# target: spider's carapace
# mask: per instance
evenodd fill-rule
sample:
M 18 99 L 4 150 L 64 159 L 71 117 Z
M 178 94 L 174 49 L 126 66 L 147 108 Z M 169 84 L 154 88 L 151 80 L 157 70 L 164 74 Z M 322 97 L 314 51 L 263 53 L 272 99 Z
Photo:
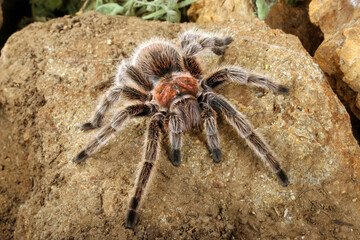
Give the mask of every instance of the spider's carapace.
M 188 94 L 195 97 L 199 91 L 198 80 L 192 77 L 185 75 L 173 75 L 171 76 L 162 78 L 159 83 L 156 87 L 154 93 L 155 100 L 163 107 L 167 107 L 168 108 L 173 99 L 180 95 Z

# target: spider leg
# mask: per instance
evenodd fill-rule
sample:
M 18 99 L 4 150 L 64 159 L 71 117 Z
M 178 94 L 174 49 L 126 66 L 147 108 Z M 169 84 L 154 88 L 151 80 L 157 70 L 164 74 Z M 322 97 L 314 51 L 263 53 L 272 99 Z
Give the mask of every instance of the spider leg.
M 203 51 L 207 49 L 211 49 L 211 51 L 217 55 L 222 55 L 224 54 L 228 44 L 229 44 L 234 40 L 230 37 L 226 38 L 220 38 L 207 33 L 196 30 L 190 30 L 180 35 L 181 47 L 183 54 L 183 60 L 185 68 L 195 77 L 199 78 L 202 73 L 202 69 L 199 62 L 198 58 L 196 55 Z
M 225 67 L 221 68 L 201 82 L 201 86 L 204 88 L 210 88 L 212 89 L 223 83 L 228 81 L 232 81 L 238 83 L 253 86 L 255 86 L 270 90 L 277 93 L 288 95 L 289 93 L 289 88 L 285 86 L 272 81 L 263 76 L 256 74 L 251 73 L 247 73 L 244 69 L 234 66 L 229 67 Z
M 212 93 L 206 93 L 205 97 L 210 106 L 214 108 L 215 110 L 223 113 L 231 124 L 237 131 L 239 135 L 245 139 L 247 143 L 262 160 L 266 164 L 270 167 L 272 171 L 276 174 L 280 182 L 283 186 L 287 186 L 289 183 L 288 177 L 276 159 L 271 149 L 261 137 L 256 134 L 251 125 L 240 112 L 239 112 L 226 101 Z
M 219 147 L 219 143 L 217 127 L 214 111 L 211 108 L 207 103 L 202 103 L 201 105 L 202 111 L 201 116 L 204 122 L 205 129 L 207 137 L 207 141 L 210 149 L 212 153 L 213 160 L 217 163 L 220 162 L 222 153 Z
M 182 136 L 183 122 L 180 116 L 176 115 L 177 114 L 172 114 L 169 119 L 170 133 L 170 141 L 172 149 L 171 150 L 171 161 L 174 166 L 178 166 L 180 165 L 181 157 L 181 150 L 180 152 L 182 141 Z
M 180 37 L 181 44 L 181 48 L 183 52 L 186 57 L 194 56 L 202 51 L 207 49 L 211 49 L 211 51 L 217 55 L 222 55 L 225 53 L 226 47 L 234 40 L 230 37 L 222 38 L 197 30 L 190 30 L 183 33 Z
M 120 98 L 124 97 L 129 100 L 136 100 L 144 102 L 152 98 L 147 96 L 147 94 L 136 89 L 128 86 L 124 86 L 125 79 L 131 79 L 135 84 L 141 88 L 146 91 L 151 91 L 153 87 L 152 83 L 145 78 L 139 69 L 134 66 L 121 65 L 118 70 L 115 80 L 116 85 L 108 90 L 106 95 L 98 106 L 95 114 L 91 122 L 84 123 L 81 128 L 85 131 L 101 127 L 100 126 L 106 113 L 110 110 L 114 103 L 118 101 Z
M 91 122 L 87 122 L 82 125 L 81 128 L 85 131 L 93 129 L 100 127 L 101 124 L 104 117 L 106 113 L 112 106 L 120 97 L 122 92 L 120 86 L 115 86 L 108 90 L 106 95 L 99 105 L 98 106 L 95 114 L 92 121 Z
M 139 172 L 135 185 L 135 191 L 130 201 L 129 208 L 128 213 L 127 211 L 125 226 L 128 228 L 132 228 L 135 226 L 137 219 L 137 210 L 140 206 L 141 200 L 144 194 L 151 175 L 151 172 L 156 161 L 158 156 L 159 144 L 161 137 L 161 132 L 163 125 L 164 115 L 161 113 L 157 113 L 151 118 L 148 130 L 146 142 L 145 147 L 145 157 Z
M 134 66 L 129 65 L 131 66 L 126 66 L 124 71 L 127 77 L 134 81 L 137 85 L 146 91 L 150 91 L 153 89 L 153 85 L 151 81 L 150 81 L 145 77 L 141 71 L 141 70 Z
M 129 106 L 122 110 L 117 114 L 115 116 L 110 123 L 102 128 L 94 139 L 78 154 L 74 160 L 76 163 L 80 163 L 90 156 L 96 149 L 107 141 L 113 133 L 120 130 L 123 124 L 128 117 L 132 117 L 137 116 L 146 115 L 150 114 L 153 110 L 151 106 L 144 104 L 133 105 Z

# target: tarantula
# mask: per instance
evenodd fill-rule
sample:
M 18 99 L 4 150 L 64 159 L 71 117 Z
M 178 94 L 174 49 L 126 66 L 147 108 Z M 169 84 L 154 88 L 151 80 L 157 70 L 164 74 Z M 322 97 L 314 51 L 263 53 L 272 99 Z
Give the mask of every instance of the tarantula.
M 225 38 L 197 30 L 190 30 L 180 35 L 181 50 L 166 40 L 158 39 L 153 39 L 139 46 L 132 57 L 126 63 L 119 65 L 115 80 L 115 85 L 107 91 L 106 96 L 99 105 L 92 121 L 82 125 L 83 131 L 101 127 L 104 116 L 115 103 L 120 100 L 128 100 L 132 103 L 121 110 L 114 116 L 110 123 L 101 128 L 98 134 L 73 160 L 78 164 L 86 159 L 114 133 L 120 130 L 125 121 L 129 118 L 139 116 L 150 116 L 150 121 L 147 132 L 144 159 L 136 178 L 134 193 L 130 201 L 125 223 L 126 227 L 133 228 L 137 221 L 137 211 L 139 207 L 158 156 L 159 144 L 163 130 L 168 131 L 170 136 L 171 150 L 171 161 L 174 166 L 179 166 L 181 159 L 181 150 L 182 135 L 186 131 L 203 124 L 206 132 L 208 145 L 211 151 L 213 160 L 217 163 L 221 160 L 221 156 L 216 119 L 216 114 L 222 113 L 227 120 L 254 151 L 271 169 L 277 176 L 282 186 L 287 186 L 289 182 L 287 175 L 282 169 L 271 149 L 265 142 L 254 130 L 248 120 L 239 112 L 223 97 L 213 92 L 213 89 L 226 82 L 232 82 L 265 88 L 280 94 L 289 94 L 289 89 L 258 74 L 248 73 L 240 67 L 234 66 L 221 67 L 215 72 L 204 77 L 198 58 L 200 52 L 210 50 L 217 55 L 223 55 L 228 45 L 234 40 L 230 37 Z

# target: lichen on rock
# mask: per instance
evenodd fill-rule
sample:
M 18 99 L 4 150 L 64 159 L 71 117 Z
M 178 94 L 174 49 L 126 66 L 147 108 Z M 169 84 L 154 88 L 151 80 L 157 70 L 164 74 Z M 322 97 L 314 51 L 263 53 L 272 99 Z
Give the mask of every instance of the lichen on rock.
M 283 237 L 296 238 L 303 235 L 305 239 L 335 238 L 356 239 L 359 234 L 360 203 L 359 198 L 360 149 L 352 135 L 348 114 L 329 86 L 320 68 L 305 51 L 296 37 L 269 28 L 260 20 L 249 23 L 235 21 L 205 25 L 162 23 L 118 16 L 105 16 L 94 13 L 88 13 L 77 17 L 64 17 L 47 22 L 32 24 L 11 37 L 2 51 L 0 62 L 0 97 L 2 117 L 6 118 L 12 131 L 4 141 L 9 146 L 18 141 L 27 151 L 28 172 L 31 176 L 31 190 L 25 202 L 18 207 L 14 237 L 20 239 L 92 238 L 97 239 L 232 239 L 274 239 Z M 289 96 L 277 95 L 260 89 L 233 85 L 224 86 L 218 92 L 226 97 L 251 121 L 253 125 L 266 139 L 277 155 L 284 169 L 289 173 L 291 184 L 286 188 L 279 185 L 275 177 L 222 117 L 218 117 L 219 128 L 223 159 L 218 165 L 213 162 L 206 145 L 205 135 L 201 129 L 185 134 L 182 150 L 183 161 L 179 167 L 173 167 L 169 160 L 168 139 L 164 138 L 155 176 L 140 213 L 141 220 L 134 230 L 125 229 L 123 224 L 130 191 L 134 182 L 135 172 L 141 159 L 148 118 L 142 117 L 128 121 L 123 129 L 83 164 L 77 165 L 72 161 L 74 157 L 96 132 L 81 132 L 80 124 L 90 119 L 100 96 L 107 89 L 109 80 L 120 62 L 131 55 L 135 47 L 152 37 L 161 37 L 175 40 L 178 33 L 194 26 L 232 36 L 234 40 L 223 57 L 207 56 L 203 57 L 207 72 L 221 64 L 235 64 L 266 75 L 292 89 Z M 10 194 L 6 187 L 1 194 Z M 1 136 L 6 132 L 0 128 Z

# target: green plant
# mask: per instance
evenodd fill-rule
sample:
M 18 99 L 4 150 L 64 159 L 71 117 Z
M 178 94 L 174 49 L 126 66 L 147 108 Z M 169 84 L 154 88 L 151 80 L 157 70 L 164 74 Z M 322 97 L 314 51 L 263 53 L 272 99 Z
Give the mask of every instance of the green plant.
M 187 6 L 196 1 L 197 0 L 186 0 L 182 1 L 174 0 L 157 0 L 153 1 L 143 0 L 133 0 L 121 1 L 118 3 L 112 3 L 114 2 L 107 3 L 102 0 L 96 0 L 95 9 L 99 12 L 106 14 L 112 15 L 119 14 L 129 16 L 138 16 L 144 19 L 161 20 L 165 20 L 171 22 L 180 22 L 182 14 L 184 15 L 185 12 L 181 12 L 182 9 Z
M 295 7 L 296 6 L 298 2 L 303 1 L 305 0 L 286 0 L 286 4 L 287 4 L 291 7 Z
M 264 20 L 269 12 L 272 5 L 278 0 L 256 0 L 255 3 L 256 8 L 257 10 L 256 12 L 258 17 L 262 20 Z
M 186 16 L 186 7 L 197 0 L 31 0 L 33 20 L 38 21 L 44 21 L 67 14 L 73 15 L 95 10 L 98 12 L 109 15 L 115 15 L 136 16 L 151 20 L 165 20 L 171 22 L 180 22 L 182 17 Z
M 66 0 L 31 0 L 32 16 L 34 21 L 45 21 L 51 18 L 54 18 L 60 16 L 58 15 L 63 15 L 67 14 L 74 15 L 80 8 L 83 4 L 83 0 L 74 0 L 70 1 Z

